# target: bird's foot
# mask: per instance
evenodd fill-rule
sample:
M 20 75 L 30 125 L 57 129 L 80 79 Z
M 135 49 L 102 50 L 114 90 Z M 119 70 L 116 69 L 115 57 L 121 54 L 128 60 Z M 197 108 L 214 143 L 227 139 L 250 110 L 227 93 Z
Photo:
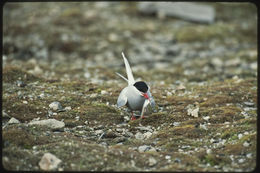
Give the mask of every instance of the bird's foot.
M 137 117 L 133 116 L 132 115 L 131 120 L 136 120 L 136 118 Z

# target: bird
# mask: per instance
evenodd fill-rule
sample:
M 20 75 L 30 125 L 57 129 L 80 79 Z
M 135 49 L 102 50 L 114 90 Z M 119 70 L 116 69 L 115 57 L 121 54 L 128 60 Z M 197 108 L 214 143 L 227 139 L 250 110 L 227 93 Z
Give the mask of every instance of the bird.
M 128 82 L 128 86 L 125 87 L 120 93 L 117 100 L 117 107 L 119 108 L 126 105 L 130 110 L 132 114 L 131 120 L 136 120 L 136 118 L 133 114 L 133 111 L 140 111 L 141 113 L 140 117 L 143 119 L 144 117 L 145 108 L 150 104 L 154 109 L 155 105 L 155 102 L 150 91 L 150 87 L 146 82 L 142 81 L 138 81 L 136 82 L 133 76 L 132 71 L 127 59 L 122 51 L 122 55 L 124 62 L 126 70 L 127 78 L 126 78 L 122 75 L 116 72 L 116 74 Z

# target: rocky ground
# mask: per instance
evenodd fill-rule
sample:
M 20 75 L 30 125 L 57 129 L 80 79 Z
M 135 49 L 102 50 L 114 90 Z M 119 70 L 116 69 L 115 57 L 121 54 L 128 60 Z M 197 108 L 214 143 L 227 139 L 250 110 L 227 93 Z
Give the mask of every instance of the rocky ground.
M 178 18 L 153 14 L 147 15 L 138 11 L 138 3 L 132 2 L 44 3 L 40 2 L 34 3 L 5 3 L 3 15 L 2 124 L 2 164 L 6 170 L 40 170 L 123 171 L 253 171 L 256 166 L 257 114 L 257 15 L 255 5 L 246 3 L 203 3 L 213 7 L 216 13 L 215 21 L 209 25 L 186 21 Z M 117 96 L 127 84 L 114 73 L 126 74 L 121 54 L 122 50 L 128 59 L 136 79 L 148 81 L 156 103 L 156 111 L 147 110 L 146 119 L 129 120 L 130 114 L 126 108 L 120 109 L 116 107 Z

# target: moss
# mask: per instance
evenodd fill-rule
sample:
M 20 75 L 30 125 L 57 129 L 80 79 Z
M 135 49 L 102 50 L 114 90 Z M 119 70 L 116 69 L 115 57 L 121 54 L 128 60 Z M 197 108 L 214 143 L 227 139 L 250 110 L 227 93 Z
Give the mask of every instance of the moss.
M 235 28 L 231 24 L 215 23 L 215 24 L 208 26 L 201 25 L 191 26 L 187 26 L 183 28 L 176 33 L 176 37 L 178 41 L 183 42 L 203 41 L 207 41 L 210 39 L 216 39 L 223 40 L 227 37 L 226 36 L 231 34 Z
M 23 148 L 30 149 L 35 145 L 40 145 L 48 143 L 52 141 L 53 140 L 46 136 L 41 134 L 41 131 L 45 129 L 46 130 L 44 127 L 28 127 L 20 126 L 18 129 L 16 126 L 12 126 L 8 128 L 3 132 L 3 139 L 4 143 L 11 143 Z
M 2 78 L 3 82 L 10 83 L 12 83 L 16 81 L 17 80 L 21 80 L 27 82 L 31 82 L 43 80 L 41 79 L 40 78 L 26 72 L 15 66 L 5 66 L 3 69 Z

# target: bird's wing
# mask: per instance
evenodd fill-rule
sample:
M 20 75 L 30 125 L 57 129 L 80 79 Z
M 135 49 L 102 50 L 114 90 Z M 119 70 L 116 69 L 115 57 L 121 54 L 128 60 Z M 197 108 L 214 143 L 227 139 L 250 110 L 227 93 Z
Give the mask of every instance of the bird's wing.
M 124 61 L 127 75 L 128 81 L 128 85 L 133 85 L 135 82 L 132 72 L 131 68 L 128 62 L 128 61 L 124 55 L 123 51 L 122 54 Z
M 125 93 L 126 93 L 127 89 L 128 88 L 124 88 L 121 92 L 117 100 L 117 107 L 119 107 L 124 106 L 127 102 L 127 97 Z

